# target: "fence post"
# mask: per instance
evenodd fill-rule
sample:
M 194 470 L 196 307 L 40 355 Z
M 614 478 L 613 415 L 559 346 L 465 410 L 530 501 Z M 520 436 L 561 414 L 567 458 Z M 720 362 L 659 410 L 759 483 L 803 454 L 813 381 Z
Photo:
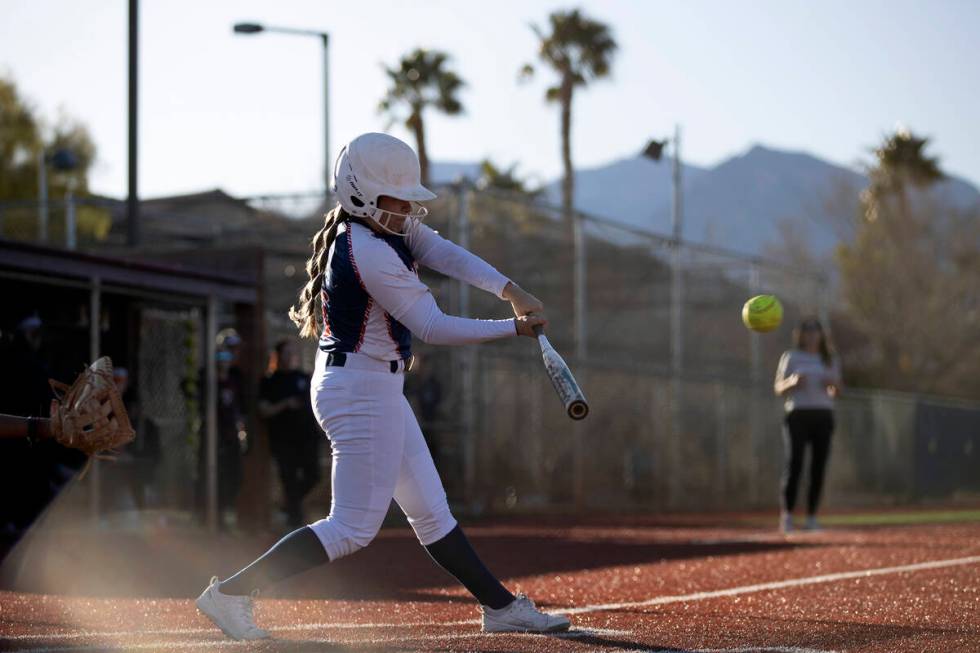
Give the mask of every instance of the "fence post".
M 74 182 L 70 179 L 68 188 L 65 194 L 65 228 L 66 248 L 70 250 L 75 250 L 77 245 L 76 228 L 76 210 L 73 189 Z
M 761 440 L 761 418 L 759 413 L 763 403 L 760 399 L 761 361 L 761 346 L 759 333 L 748 329 L 750 341 L 750 401 L 749 424 L 750 446 L 750 480 L 749 493 L 750 501 L 754 504 L 758 501 L 759 493 L 759 462 L 758 447 Z M 754 262 L 750 264 L 749 284 L 750 288 L 750 295 L 755 296 L 760 290 L 760 276 L 758 264 Z
M 680 266 L 681 262 L 681 245 L 683 234 L 683 214 L 681 180 L 680 145 L 680 125 L 675 126 L 672 174 L 672 241 L 671 274 L 671 358 L 672 369 L 676 375 L 681 369 L 683 357 L 682 304 L 683 283 Z
M 463 181 L 456 186 L 457 198 L 456 232 L 459 246 L 468 250 L 470 246 L 470 239 L 469 208 L 471 191 Z M 468 317 L 469 313 L 469 301 L 470 293 L 468 284 L 462 281 L 457 280 L 459 316 Z
M 668 476 L 668 485 L 667 489 L 668 497 L 667 504 L 669 508 L 676 508 L 682 493 L 681 474 L 676 471 L 683 469 L 682 443 L 681 439 L 683 431 L 681 421 L 682 410 L 681 405 L 681 380 L 676 371 L 672 370 L 668 384 L 669 406 L 669 437 L 667 441 L 668 469 L 673 470 Z
M 675 125 L 672 171 L 672 239 L 671 274 L 671 401 L 672 445 L 675 463 L 679 465 L 673 469 L 680 469 L 683 431 L 683 395 L 681 375 L 683 368 L 683 300 L 684 288 L 681 265 L 683 228 L 683 213 L 681 180 L 680 125 Z M 682 491 L 679 474 L 671 474 L 671 499 L 673 504 L 679 498 Z
M 532 491 L 534 495 L 535 501 L 547 503 L 550 499 L 549 487 L 545 483 L 545 479 L 550 479 L 553 469 L 544 464 L 546 447 L 542 441 L 545 436 L 545 429 L 543 421 L 541 384 L 534 374 L 527 374 L 527 391 L 530 405 L 527 425 L 528 433 L 523 437 L 532 438 L 528 444 L 528 452 L 530 456 L 530 471 L 534 483 Z
M 573 274 L 574 292 L 574 319 L 576 356 L 580 361 L 585 359 L 587 355 L 587 330 L 586 314 L 587 292 L 587 280 L 586 243 L 584 231 L 584 219 L 579 213 L 573 213 L 573 246 L 574 268 Z
M 757 384 L 761 377 L 761 356 L 760 337 L 758 333 L 750 329 L 748 330 L 750 341 L 750 375 L 753 385 Z M 752 262 L 750 266 L 749 283 L 750 295 L 754 296 L 760 292 L 760 275 L 758 263 Z
M 476 499 L 476 465 L 477 461 L 476 450 L 475 380 L 476 366 L 476 352 L 473 345 L 456 348 L 458 357 L 460 377 L 460 389 L 461 443 L 463 470 L 464 501 L 471 505 Z M 469 209 L 472 191 L 464 181 L 457 186 L 457 204 L 458 210 L 456 218 L 457 236 L 459 245 L 468 250 L 470 246 L 470 222 Z M 457 281 L 457 297 L 459 316 L 469 318 L 470 308 L 470 289 L 468 284 L 462 281 Z
M 681 244 L 683 233 L 683 217 L 680 151 L 680 126 L 676 124 L 673 142 L 672 181 L 672 234 L 670 268 L 671 279 L 670 296 L 670 354 L 671 384 L 670 388 L 671 406 L 671 454 L 675 463 L 680 463 L 682 447 L 681 440 L 683 429 L 682 388 L 681 376 L 683 365 L 683 283 L 681 267 Z M 675 505 L 681 491 L 679 474 L 671 474 L 669 493 L 671 505 Z
M 48 210 L 48 197 L 46 159 L 46 154 L 43 147 L 39 150 L 37 159 L 38 171 L 38 241 L 41 243 L 46 243 L 48 235 L 48 223 L 49 219 Z
M 676 230 L 671 244 L 670 265 L 670 404 L 670 457 L 673 464 L 679 465 L 681 460 L 683 425 L 683 394 L 682 390 L 683 352 L 682 318 L 683 302 L 683 286 L 681 266 L 681 244 Z M 682 492 L 680 474 L 671 474 L 668 491 L 670 507 L 676 507 L 676 503 Z
M 89 296 L 89 358 L 93 363 L 100 355 L 101 296 L 101 279 L 97 276 L 92 278 Z M 91 462 L 90 477 L 90 491 L 89 500 L 90 515 L 97 524 L 101 514 L 101 476 L 100 461 L 95 457 Z
M 587 302 L 587 244 L 583 215 L 573 212 L 574 297 L 575 351 L 580 367 L 580 379 L 588 374 L 583 365 L 588 355 L 587 341 L 588 337 L 588 330 L 586 306 Z M 573 459 L 573 495 L 576 508 L 581 509 L 585 506 L 584 474 L 584 446 L 585 436 L 583 423 L 577 421 L 572 426 L 574 444 Z
M 715 382 L 714 386 L 715 398 L 715 486 L 715 494 L 718 508 L 726 508 L 728 470 L 731 463 L 731 458 L 729 453 L 728 438 L 727 411 L 725 385 L 721 382 Z
M 205 358 L 206 406 L 205 410 L 206 448 L 206 521 L 209 532 L 213 533 L 217 532 L 220 518 L 218 498 L 217 431 L 217 379 L 216 356 L 217 316 L 217 298 L 209 294 L 206 311 L 205 340 Z

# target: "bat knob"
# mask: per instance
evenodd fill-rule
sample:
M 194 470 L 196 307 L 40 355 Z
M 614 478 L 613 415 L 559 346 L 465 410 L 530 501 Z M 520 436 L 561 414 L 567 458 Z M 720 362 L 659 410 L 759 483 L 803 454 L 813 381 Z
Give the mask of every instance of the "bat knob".
M 532 327 L 533 333 L 537 336 L 541 336 L 543 333 L 543 326 L 541 325 L 536 325 Z

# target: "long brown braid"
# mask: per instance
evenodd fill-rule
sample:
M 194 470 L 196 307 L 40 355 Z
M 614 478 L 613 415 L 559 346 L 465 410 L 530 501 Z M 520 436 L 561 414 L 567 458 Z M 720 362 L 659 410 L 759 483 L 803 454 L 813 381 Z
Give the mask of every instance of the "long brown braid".
M 335 239 L 339 226 L 351 218 L 339 205 L 326 214 L 323 227 L 315 234 L 311 242 L 313 253 L 306 265 L 306 271 L 309 279 L 299 294 L 297 303 L 289 309 L 289 317 L 299 329 L 301 338 L 318 338 L 320 334 L 316 302 L 319 297 L 330 248 Z

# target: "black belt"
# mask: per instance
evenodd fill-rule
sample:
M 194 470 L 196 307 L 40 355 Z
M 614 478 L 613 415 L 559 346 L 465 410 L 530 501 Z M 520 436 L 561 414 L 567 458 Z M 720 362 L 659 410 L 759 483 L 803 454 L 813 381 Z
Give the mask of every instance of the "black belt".
M 340 352 L 325 352 L 326 356 L 326 366 L 331 366 L 344 367 L 347 361 L 346 353 Z M 390 361 L 389 363 L 390 373 L 396 373 L 399 371 L 399 361 Z

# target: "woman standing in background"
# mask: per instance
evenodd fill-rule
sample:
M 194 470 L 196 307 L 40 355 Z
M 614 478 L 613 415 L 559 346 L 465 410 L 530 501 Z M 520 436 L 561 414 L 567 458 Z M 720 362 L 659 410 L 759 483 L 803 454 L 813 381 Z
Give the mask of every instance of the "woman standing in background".
M 839 393 L 841 378 L 839 361 L 819 321 L 813 318 L 804 320 L 793 332 L 794 348 L 782 353 L 775 376 L 774 388 L 776 395 L 784 397 L 785 415 L 783 436 L 786 452 L 785 464 L 782 480 L 782 509 L 780 525 L 784 533 L 794 529 L 793 516 L 805 451 L 809 444 L 811 451 L 810 483 L 808 492 L 806 530 L 819 530 L 816 518 L 834 424 L 834 400 Z

